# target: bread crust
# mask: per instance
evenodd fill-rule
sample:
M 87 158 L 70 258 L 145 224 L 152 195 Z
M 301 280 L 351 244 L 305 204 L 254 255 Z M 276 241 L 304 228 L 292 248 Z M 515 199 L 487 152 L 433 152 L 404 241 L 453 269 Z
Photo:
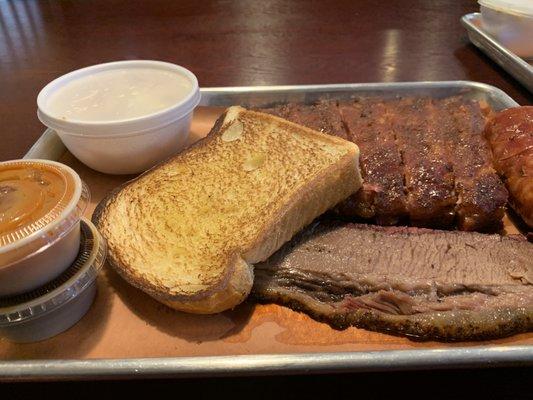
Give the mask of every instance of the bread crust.
M 115 252 L 113 246 L 109 246 L 108 262 L 124 279 L 134 286 L 144 291 L 157 300 L 175 309 L 188 312 L 204 314 L 216 313 L 236 306 L 248 296 L 253 284 L 253 264 L 266 259 L 278 249 L 296 233 L 308 224 L 315 218 L 351 195 L 360 188 L 361 182 L 358 161 L 359 152 L 356 145 L 339 138 L 323 134 L 279 118 L 257 112 L 248 111 L 240 107 L 231 107 L 218 119 L 208 135 L 185 150 L 181 154 L 193 151 L 218 135 L 225 125 L 235 118 L 242 112 L 257 114 L 257 118 L 267 118 L 297 129 L 300 134 L 318 137 L 321 141 L 344 145 L 349 149 L 340 161 L 329 167 L 299 190 L 286 205 L 281 208 L 263 229 L 254 242 L 249 244 L 236 253 L 229 254 L 226 265 L 217 282 L 192 294 L 182 294 L 170 293 L 166 288 L 151 281 L 128 266 L 123 260 L 119 252 Z M 108 211 L 122 190 L 174 160 L 174 156 L 110 192 L 97 206 L 91 218 L 100 231 Z

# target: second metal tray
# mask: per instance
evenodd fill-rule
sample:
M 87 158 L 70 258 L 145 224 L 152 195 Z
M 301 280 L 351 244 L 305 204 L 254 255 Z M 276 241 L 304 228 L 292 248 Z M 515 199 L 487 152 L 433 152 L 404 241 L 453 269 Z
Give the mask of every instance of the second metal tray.
M 497 41 L 489 35 L 482 29 L 480 13 L 472 13 L 463 16 L 461 20 L 463 26 L 467 29 L 469 38 L 472 43 L 486 54 L 527 88 L 533 94 L 533 66 L 528 63 L 503 46 Z

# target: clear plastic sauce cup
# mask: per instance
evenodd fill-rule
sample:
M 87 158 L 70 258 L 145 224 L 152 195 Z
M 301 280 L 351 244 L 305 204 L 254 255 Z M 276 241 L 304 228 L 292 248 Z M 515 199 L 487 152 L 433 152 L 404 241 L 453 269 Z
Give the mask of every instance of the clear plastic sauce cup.
M 80 243 L 80 219 L 90 199 L 89 191 L 76 172 L 69 167 L 54 161 L 42 160 L 15 160 L 0 163 L 0 297 L 10 296 L 30 291 L 59 276 L 75 259 L 79 251 Z
M 30 292 L 19 295 L 0 298 L 0 335 L 14 342 L 33 342 L 47 339 L 68 329 L 83 317 L 93 303 L 97 289 L 97 276 L 104 263 L 106 255 L 106 243 L 92 223 L 84 218 L 81 221 L 81 243 L 79 247 L 79 252 L 74 262 L 57 278 Z

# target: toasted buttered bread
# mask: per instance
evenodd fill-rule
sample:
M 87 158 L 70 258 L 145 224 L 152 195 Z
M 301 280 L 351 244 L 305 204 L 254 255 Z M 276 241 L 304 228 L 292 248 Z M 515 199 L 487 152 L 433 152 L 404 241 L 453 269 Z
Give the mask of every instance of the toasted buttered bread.
M 359 150 L 353 143 L 308 129 L 273 116 L 232 106 L 218 120 L 208 136 L 181 153 L 124 185 L 104 199 L 97 207 L 93 219 L 108 243 L 110 264 L 128 281 L 160 301 L 178 310 L 197 313 L 216 313 L 233 307 L 245 299 L 251 289 L 253 281 L 253 264 L 266 259 L 313 219 L 357 191 L 361 184 L 358 164 Z

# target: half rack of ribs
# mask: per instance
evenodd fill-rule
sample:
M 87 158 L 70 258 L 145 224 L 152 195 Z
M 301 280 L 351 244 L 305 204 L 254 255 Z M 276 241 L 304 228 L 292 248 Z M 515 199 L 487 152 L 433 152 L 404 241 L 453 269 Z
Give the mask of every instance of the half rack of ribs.
M 486 118 L 486 112 L 479 102 L 458 97 L 442 99 L 408 97 L 393 99 L 356 99 L 348 101 L 323 101 L 308 105 L 290 103 L 260 110 L 313 129 L 338 136 L 354 142 L 360 147 L 361 156 L 360 161 L 364 184 L 360 191 L 338 206 L 336 210 L 341 216 L 362 218 L 382 225 L 405 223 L 421 227 L 444 228 L 456 227 L 466 231 L 494 231 L 501 229 L 504 210 L 508 195 L 504 185 L 493 168 L 490 148 L 483 135 Z

